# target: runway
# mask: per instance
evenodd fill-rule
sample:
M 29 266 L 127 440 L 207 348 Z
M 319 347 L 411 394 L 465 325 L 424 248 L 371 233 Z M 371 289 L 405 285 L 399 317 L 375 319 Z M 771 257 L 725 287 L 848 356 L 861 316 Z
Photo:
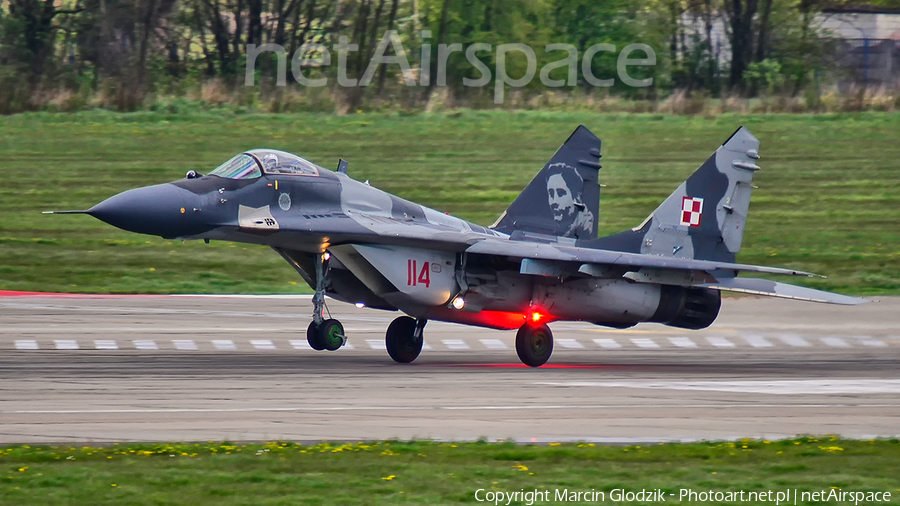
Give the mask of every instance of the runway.
M 471 440 L 480 438 L 531 441 L 653 442 L 678 440 L 791 437 L 800 434 L 832 434 L 857 438 L 900 436 L 900 298 L 889 298 L 856 308 L 759 298 L 726 299 L 716 325 L 703 331 L 685 331 L 648 323 L 623 331 L 579 323 L 554 322 L 555 351 L 549 363 L 538 370 L 521 366 L 514 350 L 514 333 L 432 322 L 425 328 L 427 347 L 415 364 L 395 365 L 383 349 L 383 332 L 395 314 L 330 302 L 331 313 L 344 323 L 351 347 L 334 352 L 315 352 L 306 346 L 305 331 L 311 311 L 309 297 L 99 296 L 95 297 L 4 296 L 0 298 L 0 443 L 232 440 L 348 440 L 425 438 Z

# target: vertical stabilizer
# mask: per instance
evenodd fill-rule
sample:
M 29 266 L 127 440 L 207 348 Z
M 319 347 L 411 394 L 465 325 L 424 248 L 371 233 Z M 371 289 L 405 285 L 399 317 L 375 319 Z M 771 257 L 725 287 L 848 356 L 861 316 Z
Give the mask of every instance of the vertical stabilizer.
M 599 208 L 599 189 L 598 178 L 601 141 L 584 126 L 579 126 L 491 228 L 511 235 L 518 231 L 581 239 L 594 239 L 597 235 L 597 223 Z
M 759 168 L 756 164 L 759 157 L 759 142 L 746 128 L 741 127 L 673 193 L 636 229 L 602 238 L 590 245 L 594 247 L 673 257 L 733 262 L 740 249 L 751 196 L 753 175 Z

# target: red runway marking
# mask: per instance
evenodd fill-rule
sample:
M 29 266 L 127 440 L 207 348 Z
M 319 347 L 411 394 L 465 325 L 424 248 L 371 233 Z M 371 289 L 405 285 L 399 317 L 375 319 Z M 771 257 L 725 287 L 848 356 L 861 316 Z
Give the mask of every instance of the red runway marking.
M 34 291 L 16 291 L 0 290 L 0 297 L 35 297 L 58 298 L 113 298 L 136 297 L 151 297 L 155 298 L 168 297 L 171 295 L 161 294 L 96 294 L 74 293 L 32 292 Z

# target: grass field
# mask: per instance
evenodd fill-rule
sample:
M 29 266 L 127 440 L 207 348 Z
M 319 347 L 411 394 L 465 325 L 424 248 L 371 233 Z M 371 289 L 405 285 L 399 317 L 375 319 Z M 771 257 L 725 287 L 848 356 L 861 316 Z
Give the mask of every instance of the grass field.
M 534 504 L 555 504 L 556 490 L 604 492 L 606 501 L 576 501 L 583 504 L 612 503 L 613 490 L 663 489 L 667 503 L 702 504 L 710 501 L 680 500 L 682 488 L 698 492 L 721 491 L 772 492 L 789 490 L 801 493 L 797 504 L 845 504 L 849 502 L 803 500 L 803 492 L 831 491 L 891 493 L 889 505 L 900 503 L 900 482 L 895 471 L 900 453 L 898 441 L 851 441 L 831 438 L 776 441 L 750 441 L 632 446 L 602 446 L 552 443 L 548 446 L 518 446 L 508 443 L 465 443 L 397 442 L 303 445 L 283 443 L 241 445 L 225 443 L 134 445 L 106 447 L 0 447 L 0 504 L 132 505 L 185 504 L 245 505 L 348 504 L 476 504 L 476 490 L 486 492 L 551 491 L 550 500 Z M 761 500 L 727 501 L 727 504 L 761 504 Z M 522 498 L 509 504 L 528 504 Z
M 740 261 L 808 270 L 830 276 L 825 280 L 802 281 L 810 286 L 858 294 L 899 294 L 900 288 L 900 115 L 884 113 L 841 115 L 722 115 L 710 117 L 543 112 L 468 111 L 412 115 L 240 115 L 218 111 L 181 115 L 93 111 L 74 114 L 26 114 L 0 118 L 0 289 L 93 292 L 296 292 L 308 290 L 290 267 L 272 251 L 262 247 L 220 243 L 176 242 L 122 232 L 87 216 L 43 216 L 39 211 L 51 209 L 85 209 L 125 189 L 179 179 L 191 168 L 205 173 L 237 152 L 254 147 L 271 147 L 295 152 L 329 168 L 341 157 L 350 160 L 350 175 L 401 196 L 485 225 L 493 222 L 578 124 L 585 124 L 603 139 L 601 234 L 634 227 L 741 124 L 747 125 L 762 142 L 762 158 Z

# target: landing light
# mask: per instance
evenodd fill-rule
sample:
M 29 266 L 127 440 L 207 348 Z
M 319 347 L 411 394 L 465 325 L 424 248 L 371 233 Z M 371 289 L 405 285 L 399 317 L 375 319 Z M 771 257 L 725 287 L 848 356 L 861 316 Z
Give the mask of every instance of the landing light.
M 458 296 L 453 299 L 451 303 L 453 308 L 458 310 L 462 310 L 465 306 L 465 300 L 461 297 L 458 297 Z
M 532 312 L 531 315 L 531 320 L 534 322 L 539 322 L 543 317 L 544 316 L 540 313 L 536 312 Z
M 331 256 L 329 252 L 325 252 L 323 255 L 323 260 L 327 261 L 328 260 L 332 257 Z
M 365 304 L 361 302 L 357 302 L 355 305 L 356 307 L 360 309 L 365 308 Z

